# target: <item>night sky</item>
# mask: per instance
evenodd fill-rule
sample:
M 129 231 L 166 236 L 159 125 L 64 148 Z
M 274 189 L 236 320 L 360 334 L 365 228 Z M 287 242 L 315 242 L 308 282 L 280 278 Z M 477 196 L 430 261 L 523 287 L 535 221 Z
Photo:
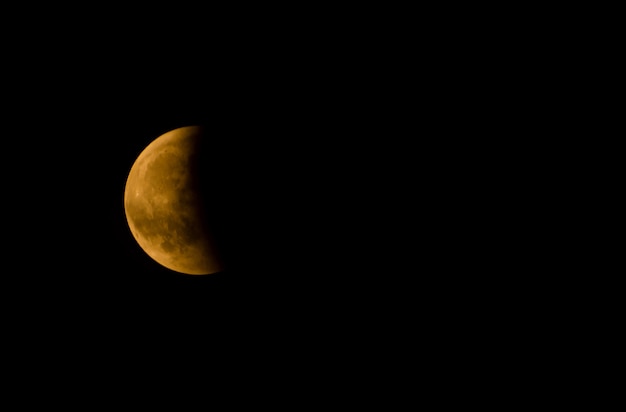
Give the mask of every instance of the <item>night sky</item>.
M 11 278 L 16 292 L 37 303 L 43 314 L 60 317 L 71 324 L 80 316 L 92 316 L 95 322 L 127 323 L 139 316 L 143 324 L 159 324 L 163 318 L 202 319 L 220 313 L 230 316 L 291 316 L 300 309 L 310 314 L 316 308 L 307 304 L 330 299 L 340 282 L 330 280 L 332 256 L 349 251 L 342 225 L 330 232 L 330 222 L 342 221 L 344 225 L 355 217 L 350 210 L 342 210 L 340 199 L 358 187 L 355 170 L 346 170 L 346 174 L 333 174 L 342 163 L 347 147 L 339 142 L 346 130 L 330 130 L 331 102 L 321 106 L 316 99 L 298 97 L 316 92 L 308 85 L 299 86 L 294 79 L 280 83 L 280 76 L 268 72 L 264 82 L 252 81 L 242 74 L 220 69 L 211 83 L 195 72 L 187 77 L 165 77 L 169 70 L 159 70 L 143 77 L 145 66 L 82 85 L 79 80 L 66 76 L 54 83 L 49 79 L 30 84 L 23 102 L 8 109 L 7 127 L 20 137 L 10 142 L 5 156 L 21 179 L 8 179 L 17 201 L 11 204 L 18 242 L 12 245 L 20 257 L 19 274 Z M 205 126 L 213 152 L 207 155 L 211 180 L 212 211 L 220 215 L 233 264 L 223 273 L 200 277 L 178 274 L 160 266 L 141 250 L 128 229 L 123 210 L 124 181 L 136 157 L 153 139 L 174 128 L 197 124 Z
M 15 350 L 27 349 L 34 364 L 49 365 L 48 372 L 71 369 L 70 377 L 92 376 L 111 370 L 115 377 L 134 385 L 132 374 L 162 376 L 164 368 L 196 366 L 204 373 L 219 366 L 236 375 L 236 365 L 254 365 L 258 377 L 280 363 L 295 373 L 325 363 L 339 352 L 345 367 L 358 372 L 362 344 L 397 322 L 385 315 L 391 306 L 407 302 L 389 297 L 405 274 L 391 271 L 396 250 L 389 254 L 395 239 L 382 234 L 388 228 L 403 229 L 392 221 L 399 210 L 389 197 L 395 190 L 394 170 L 403 163 L 388 161 L 389 138 L 397 126 L 392 102 L 380 97 L 393 82 L 393 75 L 373 84 L 363 68 L 371 68 L 372 42 L 356 44 L 321 38 L 306 30 L 300 38 L 284 34 L 295 29 L 269 30 L 264 34 L 233 30 L 199 45 L 146 35 L 112 43 L 107 36 L 90 38 L 87 46 L 57 38 L 41 39 L 27 60 L 15 60 L 5 75 L 3 149 L 6 253 L 2 292 L 8 304 L 5 323 Z M 210 210 L 219 222 L 231 265 L 223 272 L 206 276 L 181 275 L 159 265 L 140 249 L 127 226 L 123 206 L 124 184 L 134 160 L 149 143 L 167 131 L 189 125 L 203 125 L 214 153 L 207 153 L 207 193 L 214 194 Z
M 3 347 L 9 381 L 27 392 L 18 401 L 86 398 L 99 407 L 109 399 L 118 410 L 126 392 L 159 401 L 175 383 L 210 407 L 213 393 L 204 378 L 216 379 L 236 394 L 232 399 L 261 400 L 249 387 L 277 400 L 287 394 L 298 398 L 296 408 L 314 398 L 328 406 L 338 392 L 350 405 L 379 396 L 387 410 L 399 388 L 414 396 L 414 376 L 438 386 L 444 377 L 472 383 L 493 349 L 520 340 L 515 317 L 535 304 L 524 292 L 545 287 L 526 279 L 543 275 L 544 265 L 533 266 L 541 233 L 528 216 L 524 191 L 510 172 L 523 176 L 531 168 L 524 155 L 542 148 L 527 139 L 528 133 L 542 139 L 542 127 L 530 128 L 542 90 L 523 103 L 526 73 L 517 71 L 518 52 L 501 33 L 457 10 L 457 19 L 449 19 L 452 6 L 437 15 L 394 10 L 386 16 L 365 6 L 300 11 L 236 5 L 230 13 L 184 9 L 175 17 L 168 3 L 160 18 L 147 16 L 151 10 L 60 10 L 65 20 L 51 17 L 42 5 L 24 14 L 25 20 L 5 27 L 0 101 L 3 214 L 3 265 L 0 278 Z M 152 140 L 177 127 L 204 125 L 207 141 L 205 190 L 230 265 L 223 272 L 206 276 L 183 275 L 160 266 L 141 249 L 128 229 L 123 206 L 125 180 L 135 159 Z M 510 358 L 524 359 L 524 347 L 496 357 L 496 380 Z M 542 199 L 528 206 L 543 214 Z M 500 59 L 504 49 L 512 53 L 510 61 Z M 470 36 L 479 25 L 485 36 Z M 147 396 L 136 392 L 146 382 Z M 49 384 L 59 382 L 64 394 Z M 393 390 L 376 392 L 387 384 Z

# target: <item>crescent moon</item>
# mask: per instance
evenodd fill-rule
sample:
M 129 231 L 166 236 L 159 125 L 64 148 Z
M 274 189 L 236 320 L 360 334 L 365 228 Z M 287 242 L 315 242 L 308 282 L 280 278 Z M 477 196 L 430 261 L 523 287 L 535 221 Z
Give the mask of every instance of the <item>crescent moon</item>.
M 202 202 L 196 170 L 197 166 L 198 149 L 203 133 L 199 126 L 186 126 L 169 131 L 156 138 L 140 153 L 131 168 L 127 178 L 124 193 L 124 206 L 125 214 L 131 233 L 143 251 L 162 266 L 180 273 L 192 275 L 207 275 L 223 271 L 223 264 L 216 247 L 215 242 L 208 229 L 206 212 Z

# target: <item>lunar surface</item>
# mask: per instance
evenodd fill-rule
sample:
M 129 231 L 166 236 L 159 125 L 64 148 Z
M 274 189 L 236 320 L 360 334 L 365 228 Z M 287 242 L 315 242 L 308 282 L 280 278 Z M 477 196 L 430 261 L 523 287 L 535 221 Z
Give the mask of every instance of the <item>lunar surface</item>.
M 154 260 L 167 268 L 180 273 L 192 275 L 207 275 L 221 271 L 223 266 L 208 227 L 197 175 L 197 153 L 202 135 L 202 128 L 195 126 L 187 126 L 170 131 L 158 137 L 141 152 L 131 168 L 126 183 L 124 195 L 124 205 L 127 221 L 131 232 L 141 248 Z

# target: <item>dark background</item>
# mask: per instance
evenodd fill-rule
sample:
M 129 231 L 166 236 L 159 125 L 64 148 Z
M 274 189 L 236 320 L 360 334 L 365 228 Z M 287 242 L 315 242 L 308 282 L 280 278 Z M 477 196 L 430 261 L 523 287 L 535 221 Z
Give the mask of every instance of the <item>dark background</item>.
M 80 20 L 38 32 L 29 45 L 7 40 L 8 56 L 3 74 L 3 134 L 5 267 L 3 285 L 5 324 L 11 353 L 53 376 L 68 369 L 71 382 L 109 373 L 132 388 L 137 380 L 179 381 L 180 376 L 231 377 L 236 389 L 244 378 L 259 383 L 280 370 L 280 388 L 304 392 L 301 381 L 319 374 L 339 392 L 347 381 L 382 386 L 390 373 L 416 360 L 445 375 L 444 364 L 472 362 L 484 347 L 497 353 L 498 343 L 518 339 L 510 328 L 529 306 L 517 303 L 531 283 L 526 275 L 540 247 L 522 236 L 533 228 L 532 210 L 542 208 L 516 189 L 529 169 L 519 159 L 534 145 L 527 137 L 541 135 L 531 121 L 540 109 L 521 99 L 535 83 L 519 64 L 514 40 L 499 35 L 503 29 L 491 26 L 480 30 L 460 12 L 454 21 L 444 12 L 437 21 L 422 13 L 419 22 L 356 13 L 291 13 L 290 20 L 277 13 L 269 20 L 249 10 L 228 15 L 198 13 L 195 22 L 185 10 L 182 19 L 129 16 Z M 207 276 L 181 275 L 160 266 L 141 250 L 129 232 L 123 209 L 124 182 L 136 157 L 153 139 L 174 128 L 197 124 L 205 126 L 207 142 L 205 188 L 230 264 L 224 272 Z
M 533 261 L 541 247 L 522 236 L 535 230 L 532 210 L 542 212 L 542 200 L 534 203 L 517 189 L 530 168 L 520 156 L 538 147 L 527 136 L 540 136 L 543 129 L 531 121 L 541 116 L 534 78 L 543 77 L 543 62 L 526 68 L 514 38 L 501 35 L 508 18 L 483 26 L 460 10 L 437 13 L 351 9 L 301 10 L 239 9 L 231 12 L 163 9 L 158 17 L 144 10 L 58 10 L 37 9 L 22 15 L 25 24 L 3 35 L 2 110 L 3 221 L 2 322 L 6 362 L 16 366 L 10 381 L 29 392 L 56 383 L 98 402 L 138 391 L 139 382 L 168 394 L 176 383 L 201 396 L 207 393 L 206 378 L 219 381 L 242 400 L 256 387 L 267 396 L 323 400 L 336 393 L 351 401 L 379 398 L 385 406 L 413 382 L 403 377 L 415 373 L 445 392 L 448 379 L 474 383 L 473 371 L 483 371 L 482 355 L 495 359 L 519 340 L 518 319 L 547 293 L 519 305 L 525 290 L 545 290 L 526 276 L 546 268 Z M 136 157 L 156 137 L 175 128 L 203 124 L 213 152 L 208 154 L 207 187 L 231 264 L 223 273 L 198 277 L 178 274 L 156 264 L 140 249 L 128 230 L 123 209 L 124 181 Z M 528 359 L 511 350 L 504 358 Z
M 466 151 L 476 146 L 476 140 L 456 138 L 455 131 L 475 127 L 479 120 L 466 112 L 475 82 L 465 82 L 455 74 L 464 57 L 447 58 L 448 52 L 433 40 L 445 37 L 436 27 L 420 26 L 416 33 L 410 22 L 364 17 L 355 12 L 324 14 L 324 20 L 307 13 L 296 13 L 292 19 L 261 19 L 251 10 L 243 14 L 198 14 L 195 20 L 184 10 L 184 19 L 140 19 L 135 15 L 78 19 L 71 24 L 40 30 L 27 47 L 11 41 L 4 78 L 4 114 L 8 259 L 15 261 L 3 291 L 27 309 L 38 326 L 79 334 L 158 341 L 184 332 L 206 344 L 205 332 L 225 327 L 239 344 L 255 336 L 316 335 L 329 337 L 355 330 L 370 331 L 399 324 L 418 295 L 420 302 L 431 302 L 449 291 L 440 284 L 451 283 L 457 296 L 468 281 L 457 282 L 454 269 L 473 257 L 448 251 L 462 249 L 469 235 L 471 210 L 464 196 L 479 192 L 457 190 L 470 179 L 458 170 L 473 163 Z M 208 190 L 213 193 L 215 216 L 219 216 L 232 264 L 224 273 L 201 277 L 189 277 L 162 268 L 141 251 L 128 230 L 123 209 L 124 181 L 136 157 L 152 140 L 171 129 L 194 124 L 204 124 L 212 148 Z M 460 34 L 446 34 L 454 45 L 464 39 Z
M 329 351 L 339 348 L 333 342 L 367 317 L 351 297 L 344 259 L 339 259 L 343 229 L 332 231 L 330 220 L 341 221 L 338 198 L 344 189 L 333 183 L 326 195 L 323 182 L 331 180 L 332 162 L 319 157 L 334 143 L 315 137 L 309 126 L 319 128 L 313 112 L 302 112 L 296 100 L 278 96 L 295 90 L 254 85 L 244 74 L 232 74 L 226 68 L 207 73 L 209 86 L 203 73 L 180 77 L 179 72 L 155 71 L 142 59 L 135 75 L 120 74 L 115 78 L 101 77 L 82 84 L 82 78 L 64 74 L 50 81 L 30 81 L 22 107 L 9 107 L 5 123 L 12 138 L 3 152 L 7 186 L 7 259 L 11 262 L 3 278 L 5 328 L 10 357 L 27 357 L 25 361 L 41 380 L 57 379 L 61 370 L 68 385 L 82 388 L 83 393 L 99 396 L 108 391 L 88 383 L 106 373 L 115 377 L 116 393 L 136 384 L 137 380 L 180 384 L 181 376 L 229 376 L 234 380 L 243 369 L 247 379 L 261 379 L 280 364 L 296 373 L 306 364 L 321 362 Z M 207 138 L 223 150 L 215 155 L 215 208 L 222 211 L 232 265 L 222 273 L 201 277 L 178 274 L 160 266 L 141 250 L 128 229 L 123 210 L 124 181 L 137 155 L 154 139 L 172 128 L 202 123 L 207 129 Z M 33 378 L 25 373 L 24 381 L 33 384 Z
M 203 406 L 228 393 L 228 402 L 337 405 L 339 401 L 388 407 L 396 398 L 421 403 L 424 393 L 445 400 L 491 399 L 514 392 L 553 387 L 555 374 L 575 368 L 569 342 L 553 339 L 567 321 L 579 325 L 573 306 L 587 303 L 586 293 L 569 293 L 570 273 L 562 268 L 580 261 L 560 239 L 575 231 L 570 206 L 556 201 L 573 168 L 560 166 L 573 144 L 565 127 L 590 120 L 568 109 L 580 103 L 577 71 L 581 43 L 560 27 L 565 11 L 481 9 L 473 5 L 427 5 L 417 11 L 374 5 L 310 7 L 232 5 L 231 11 L 153 5 L 136 10 L 91 5 L 83 9 L 51 4 L 3 14 L 0 96 L 3 234 L 1 283 L 3 364 L 7 394 L 18 393 L 20 403 L 38 401 L 120 405 L 131 394 L 142 403 L 173 397 L 177 411 L 184 399 L 195 398 Z M 210 144 L 207 187 L 231 264 L 223 273 L 201 277 L 184 276 L 159 266 L 140 249 L 129 232 L 123 212 L 123 184 L 135 158 L 153 139 L 174 128 L 194 124 L 204 124 Z M 574 59 L 561 57 L 568 44 Z
M 4 75 L 5 191 L 8 274 L 3 277 L 7 323 L 16 347 L 29 347 L 39 362 L 92 365 L 77 367 L 86 374 L 90 368 L 125 368 L 120 359 L 134 358 L 149 369 L 155 355 L 164 363 L 180 364 L 180 358 L 220 362 L 233 357 L 258 363 L 306 352 L 307 362 L 321 361 L 326 351 L 352 347 L 356 341 L 340 339 L 390 322 L 381 314 L 403 301 L 392 301 L 387 295 L 399 280 L 385 277 L 392 259 L 382 253 L 392 239 L 376 236 L 391 218 L 385 193 L 393 190 L 384 153 L 385 140 L 395 126 L 386 89 L 393 88 L 393 75 L 383 74 L 384 82 L 371 82 L 372 72 L 380 58 L 371 51 L 376 41 L 352 42 L 353 34 L 321 36 L 319 30 L 301 30 L 297 37 L 298 21 L 280 27 L 247 26 L 247 31 L 224 23 L 219 31 L 204 24 L 184 24 L 173 38 L 159 26 L 135 32 L 118 21 L 105 27 L 87 22 L 48 37 L 42 32 L 29 48 L 18 48 Z M 128 229 L 123 210 L 124 181 L 136 157 L 152 140 L 176 127 L 203 124 L 212 148 L 208 190 L 214 197 L 211 206 L 219 218 L 231 264 L 224 272 L 208 276 L 185 276 L 161 267 L 141 250 Z

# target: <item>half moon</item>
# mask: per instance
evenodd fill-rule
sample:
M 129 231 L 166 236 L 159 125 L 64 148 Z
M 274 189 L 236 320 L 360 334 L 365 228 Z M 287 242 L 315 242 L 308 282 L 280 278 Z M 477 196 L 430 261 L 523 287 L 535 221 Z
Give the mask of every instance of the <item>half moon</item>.
M 124 194 L 124 206 L 126 218 L 131 232 L 140 247 L 154 260 L 166 268 L 185 274 L 202 275 L 212 274 L 223 270 L 223 265 L 207 224 L 206 210 L 203 204 L 198 173 L 197 174 L 200 141 L 203 133 L 199 126 L 187 126 L 172 130 L 158 137 L 147 146 L 139 155 L 131 168 L 126 182 Z

